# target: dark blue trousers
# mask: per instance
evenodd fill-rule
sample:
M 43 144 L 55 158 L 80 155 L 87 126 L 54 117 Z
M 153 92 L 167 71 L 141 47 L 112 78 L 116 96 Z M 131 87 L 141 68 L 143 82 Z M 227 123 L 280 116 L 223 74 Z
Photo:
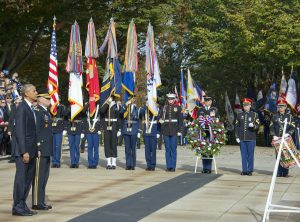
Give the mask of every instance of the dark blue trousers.
M 61 154 L 62 138 L 62 133 L 53 133 L 53 151 L 52 164 L 60 164 L 61 158 Z
M 97 133 L 89 134 L 91 133 L 87 134 L 88 148 L 88 162 L 89 166 L 97 166 L 99 162 L 99 135 Z
M 211 172 L 212 166 L 212 159 L 202 159 L 203 169 L 204 170 L 210 170 Z M 207 158 L 211 158 L 213 157 L 209 157 Z M 203 158 L 205 158 L 204 156 Z
M 79 164 L 80 154 L 79 150 L 80 140 L 80 134 L 69 134 L 68 137 L 69 141 L 70 151 L 71 164 Z
M 147 168 L 155 168 L 156 166 L 156 155 L 157 139 L 155 135 L 153 136 L 144 136 L 145 150 L 145 155 L 147 166 Z
M 254 164 L 254 148 L 255 150 L 256 141 L 254 140 L 250 141 L 240 141 L 240 147 L 242 162 L 242 172 L 246 172 L 245 173 L 249 172 L 253 172 Z
M 128 167 L 135 167 L 136 165 L 136 149 L 137 135 L 128 135 L 124 134 L 123 137 L 124 137 L 125 147 L 126 165 Z
M 30 159 L 29 163 L 23 163 L 22 157 L 20 156 L 15 156 L 16 171 L 14 184 L 13 197 L 13 210 L 17 211 L 18 212 L 23 212 L 28 208 L 26 204 L 26 200 L 28 196 L 32 183 L 35 173 L 36 158 L 35 157 L 31 158 Z
M 170 168 L 176 168 L 177 152 L 177 135 L 173 136 L 164 136 L 165 150 L 165 154 L 167 169 Z

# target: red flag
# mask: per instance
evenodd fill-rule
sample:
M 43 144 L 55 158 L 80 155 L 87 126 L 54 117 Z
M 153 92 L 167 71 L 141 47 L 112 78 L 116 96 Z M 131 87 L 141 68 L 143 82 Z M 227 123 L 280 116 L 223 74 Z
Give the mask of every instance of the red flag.
M 90 114 L 91 118 L 93 116 L 96 110 L 96 102 L 99 100 L 100 96 L 99 83 L 97 66 L 96 65 L 96 60 L 93 58 L 88 58 L 87 61 L 86 81 L 86 88 L 89 93 Z

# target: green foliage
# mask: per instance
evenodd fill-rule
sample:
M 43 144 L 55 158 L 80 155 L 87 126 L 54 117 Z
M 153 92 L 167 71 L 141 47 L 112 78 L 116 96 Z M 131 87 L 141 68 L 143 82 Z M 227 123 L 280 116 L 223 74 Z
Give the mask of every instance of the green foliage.
M 4 54 L 4 48 L 9 48 L 4 66 L 12 60 L 17 45 L 21 44 L 21 50 L 16 65 L 28 50 L 39 27 L 44 29 L 30 58 L 24 66 L 17 70 L 22 78 L 27 81 L 35 83 L 39 88 L 45 86 L 48 74 L 50 39 L 53 14 L 58 18 L 57 40 L 59 69 L 60 89 L 65 100 L 68 84 L 68 75 L 65 71 L 68 50 L 70 26 L 76 18 L 80 26 L 82 44 L 85 45 L 87 26 L 90 17 L 92 16 L 96 27 L 98 46 L 102 44 L 108 28 L 110 17 L 114 18 L 116 22 L 118 47 L 121 64 L 124 58 L 127 29 L 130 21 L 133 17 L 137 27 L 139 46 L 139 70 L 137 76 L 140 99 L 144 96 L 140 91 L 145 90 L 145 73 L 143 64 L 145 59 L 144 46 L 148 22 L 150 21 L 154 27 L 160 67 L 163 86 L 158 90 L 161 97 L 176 85 L 179 90 L 180 65 L 183 64 L 190 67 L 192 75 L 198 83 L 220 102 L 218 105 L 223 107 L 224 95 L 226 89 L 232 99 L 236 89 L 244 97 L 247 86 L 263 86 L 268 87 L 268 80 L 278 78 L 281 72 L 281 66 L 287 74 L 292 66 L 298 67 L 300 52 L 300 2 L 295 0 L 282 1 L 278 0 L 261 1 L 257 0 L 166 0 L 162 1 L 154 0 L 126 0 L 106 1 L 92 0 L 88 1 L 80 0 L 29 1 L 23 0 L 18 3 L 3 0 L 0 4 L 0 53 Z M 99 72 L 102 79 L 105 55 L 101 55 L 98 61 Z

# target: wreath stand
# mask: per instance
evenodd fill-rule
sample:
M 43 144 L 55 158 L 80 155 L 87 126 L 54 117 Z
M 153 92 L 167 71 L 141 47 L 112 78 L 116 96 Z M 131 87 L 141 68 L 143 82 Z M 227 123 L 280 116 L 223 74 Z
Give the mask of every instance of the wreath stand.
M 215 174 L 217 174 L 217 170 L 216 161 L 214 156 L 211 158 L 202 157 L 202 155 L 198 156 L 197 154 L 196 160 L 194 173 L 197 173 L 198 163 L 199 159 L 211 159 L 213 162 Z
M 300 164 L 298 160 L 290 149 L 286 141 L 282 137 L 281 141 L 274 169 L 271 183 L 268 196 L 266 205 L 262 222 L 268 221 L 269 219 L 269 214 L 272 212 L 292 213 L 300 213 L 300 208 L 288 206 L 272 204 L 272 199 L 276 180 L 278 168 L 281 157 L 283 146 L 284 143 L 286 147 L 290 154 L 297 164 L 300 169 Z M 284 136 L 286 132 L 287 120 L 288 119 L 285 119 L 284 124 L 283 134 L 282 135 Z

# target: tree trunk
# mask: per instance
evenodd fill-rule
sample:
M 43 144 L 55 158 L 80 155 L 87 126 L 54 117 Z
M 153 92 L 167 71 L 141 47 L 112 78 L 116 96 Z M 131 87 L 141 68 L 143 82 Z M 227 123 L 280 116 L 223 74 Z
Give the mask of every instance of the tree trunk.
M 13 56 L 8 66 L 8 70 L 11 70 L 12 68 L 15 64 L 19 55 L 21 48 L 21 44 L 19 43 L 18 42 L 14 52 Z
M 3 52 L 0 60 L 0 70 L 4 69 L 3 68 L 4 63 L 6 59 L 8 51 L 8 45 L 6 42 L 3 48 Z
M 39 39 L 43 32 L 43 26 L 42 23 L 38 30 L 32 41 L 32 42 L 27 52 L 24 56 L 20 62 L 11 69 L 11 73 L 13 73 L 19 70 L 27 61 L 30 57 L 33 51 L 33 50 L 38 42 Z

